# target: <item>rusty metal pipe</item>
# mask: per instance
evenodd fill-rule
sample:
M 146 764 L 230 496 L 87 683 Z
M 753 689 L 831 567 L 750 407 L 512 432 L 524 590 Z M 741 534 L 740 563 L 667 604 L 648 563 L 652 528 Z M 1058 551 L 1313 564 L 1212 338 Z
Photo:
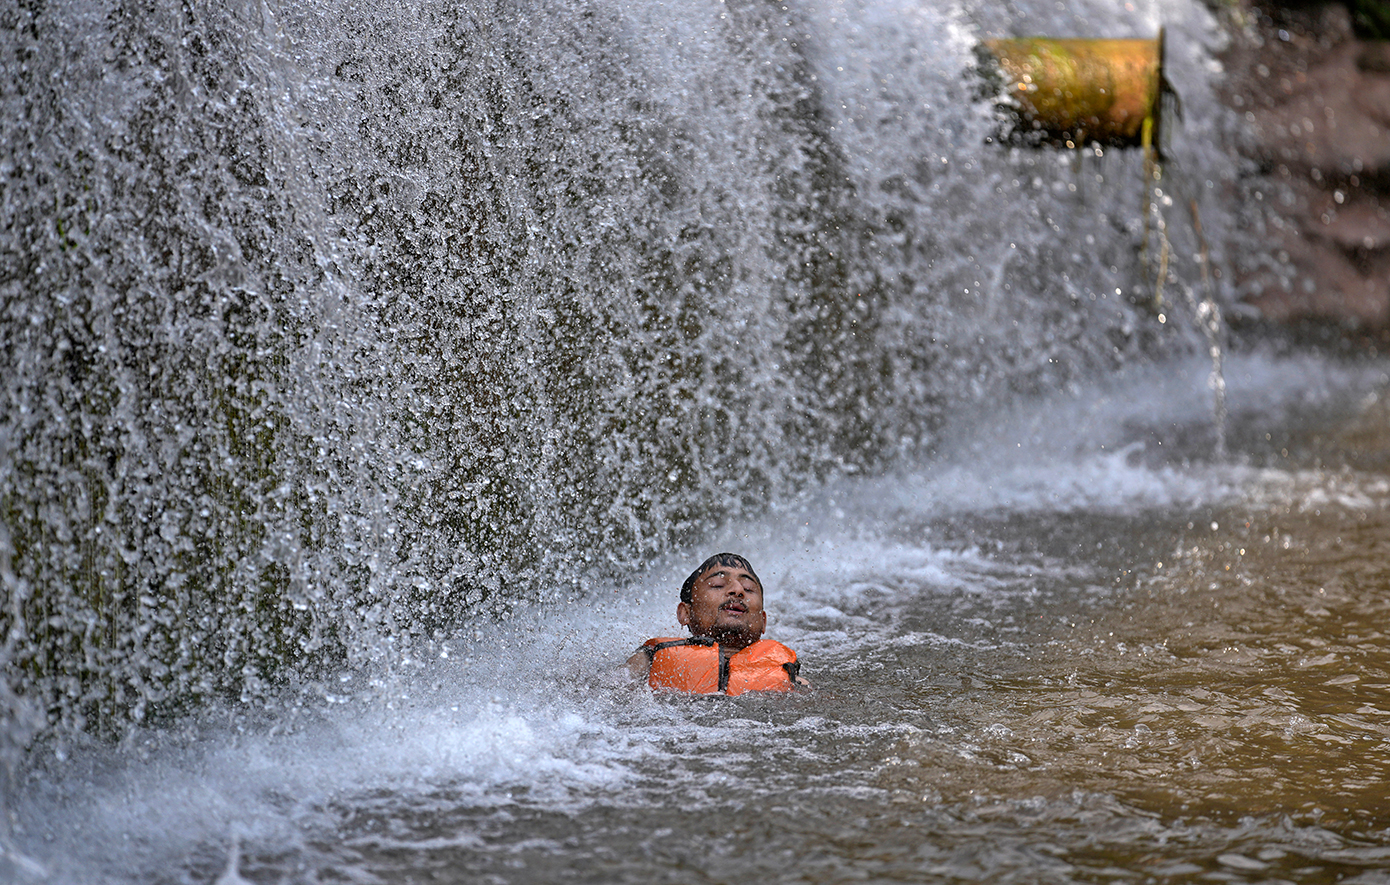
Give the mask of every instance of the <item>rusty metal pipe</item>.
M 982 73 L 997 86 L 1002 105 L 1014 119 L 1012 130 L 1002 134 L 1006 141 L 1078 147 L 1095 142 L 1111 146 L 1138 146 L 1148 148 L 1156 144 L 1163 86 L 1163 32 L 1155 39 L 1095 39 L 1034 37 L 984 40 L 981 45 Z

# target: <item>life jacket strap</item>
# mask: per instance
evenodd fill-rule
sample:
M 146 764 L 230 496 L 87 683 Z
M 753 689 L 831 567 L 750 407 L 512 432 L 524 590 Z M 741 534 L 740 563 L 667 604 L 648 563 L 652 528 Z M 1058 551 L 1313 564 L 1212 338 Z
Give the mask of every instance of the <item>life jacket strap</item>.
M 686 646 L 712 646 L 718 643 L 711 637 L 690 637 L 682 639 L 674 640 L 653 644 L 645 644 L 641 648 L 647 655 L 649 662 L 653 660 L 656 652 L 668 648 Z
M 791 682 L 794 687 L 798 685 L 797 680 L 799 675 L 800 661 L 796 660 L 782 664 L 783 668 L 787 673 Z

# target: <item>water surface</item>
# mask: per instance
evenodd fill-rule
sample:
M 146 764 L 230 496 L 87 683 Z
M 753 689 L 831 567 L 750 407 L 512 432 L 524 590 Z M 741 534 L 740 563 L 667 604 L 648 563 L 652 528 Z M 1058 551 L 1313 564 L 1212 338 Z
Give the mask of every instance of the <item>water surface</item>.
M 642 637 L 671 632 L 680 562 L 656 566 L 630 586 L 452 635 L 434 655 L 377 682 L 345 677 L 335 701 L 253 718 L 243 713 L 135 737 L 115 755 L 73 747 L 69 760 L 31 778 L 13 838 L 27 865 L 11 864 L 20 881 L 210 882 L 232 869 L 250 882 L 585 882 L 1112 881 L 1385 882 L 1390 868 L 1390 819 L 1383 787 L 1390 769 L 1390 656 L 1385 639 L 1390 456 L 1385 367 L 1312 358 L 1240 357 L 1232 368 L 1231 457 L 1213 461 L 1201 366 L 1169 364 L 1108 386 L 1003 410 L 947 439 L 934 459 L 894 477 L 840 484 L 808 502 L 732 528 L 716 543 L 749 553 L 768 585 L 772 635 L 798 648 L 815 690 L 790 696 L 667 697 L 625 684 L 615 668 Z

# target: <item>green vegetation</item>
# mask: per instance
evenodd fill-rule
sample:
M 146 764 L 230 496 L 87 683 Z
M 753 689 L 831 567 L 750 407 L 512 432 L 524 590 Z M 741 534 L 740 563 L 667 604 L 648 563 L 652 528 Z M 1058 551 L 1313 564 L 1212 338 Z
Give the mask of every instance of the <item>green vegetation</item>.
M 1377 40 L 1390 40 L 1390 0 L 1346 0 L 1351 13 L 1354 33 L 1362 39 Z

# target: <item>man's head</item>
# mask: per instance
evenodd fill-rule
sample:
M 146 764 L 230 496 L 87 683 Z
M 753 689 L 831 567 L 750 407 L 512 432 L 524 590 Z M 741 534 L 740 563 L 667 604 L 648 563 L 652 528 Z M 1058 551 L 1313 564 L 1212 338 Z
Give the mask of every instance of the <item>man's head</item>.
M 679 622 L 690 629 L 692 635 L 709 637 L 726 646 L 744 648 L 758 641 L 765 629 L 767 617 L 763 607 L 763 592 L 761 583 L 745 558 L 731 553 L 720 553 L 705 561 L 688 577 L 682 586 L 677 612 Z

